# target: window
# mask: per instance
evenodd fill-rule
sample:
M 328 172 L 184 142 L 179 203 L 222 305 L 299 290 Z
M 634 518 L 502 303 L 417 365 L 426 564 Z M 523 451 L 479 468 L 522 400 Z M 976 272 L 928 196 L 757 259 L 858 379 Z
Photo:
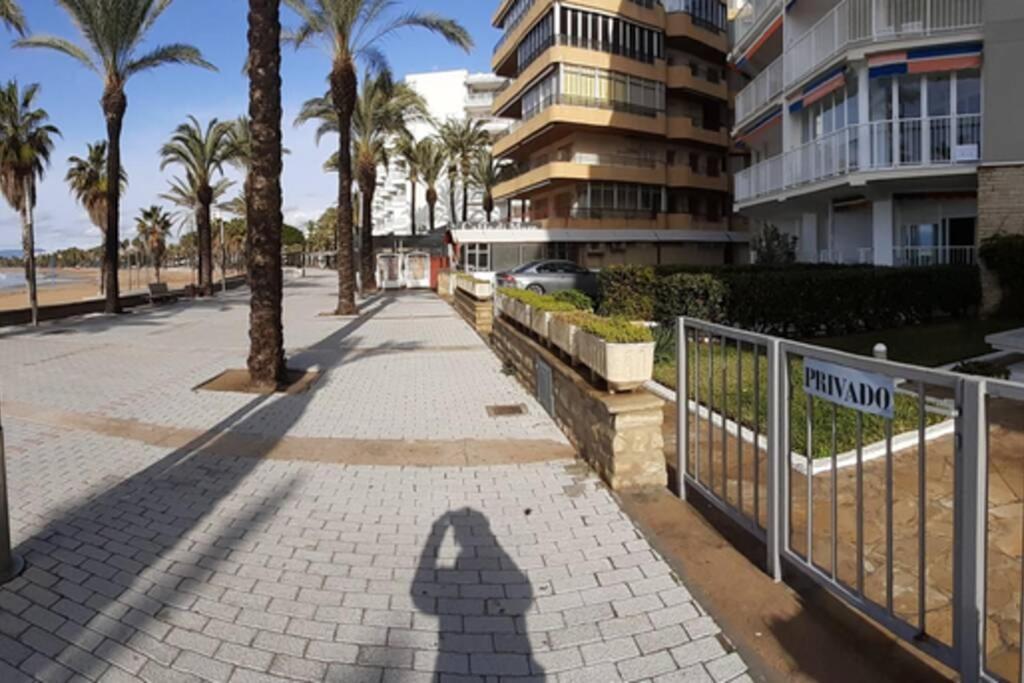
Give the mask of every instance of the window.
M 927 81 L 928 113 L 929 117 L 944 116 L 948 116 L 951 112 L 951 74 L 947 73 L 929 75 Z
M 891 77 L 872 79 L 870 89 L 870 115 L 871 121 L 887 121 L 893 119 L 892 86 L 893 82 Z
M 920 118 L 922 114 L 921 98 L 922 98 L 921 88 L 922 80 L 920 75 L 902 75 L 899 80 L 898 89 L 899 115 L 900 119 L 907 119 Z
M 957 102 L 956 114 L 960 115 L 981 113 L 981 83 L 980 72 L 976 69 L 957 71 L 956 78 Z
M 465 259 L 464 264 L 466 272 L 484 272 L 490 270 L 490 244 L 471 243 L 465 245 Z

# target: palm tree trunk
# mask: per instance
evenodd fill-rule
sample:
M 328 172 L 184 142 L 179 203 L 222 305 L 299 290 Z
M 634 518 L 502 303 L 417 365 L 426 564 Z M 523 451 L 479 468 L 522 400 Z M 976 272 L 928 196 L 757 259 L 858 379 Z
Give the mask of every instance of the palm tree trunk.
M 428 200 L 429 227 L 432 234 L 435 229 L 435 208 L 436 200 L 432 202 Z
M 351 121 L 356 99 L 358 83 L 354 65 L 350 60 L 336 62 L 330 75 L 332 100 L 339 120 L 339 142 L 338 165 L 339 169 L 337 238 L 338 242 L 337 262 L 339 281 L 337 315 L 357 315 L 358 311 L 355 300 L 355 276 L 353 246 L 353 213 L 351 145 Z
M 456 202 L 457 182 L 457 178 L 456 173 L 451 170 L 449 172 L 449 190 L 448 194 L 449 200 L 449 221 L 450 227 L 454 228 L 457 220 Z
M 101 102 L 106 122 L 108 142 L 107 171 L 107 227 L 105 233 L 104 265 L 106 269 L 104 274 L 106 302 L 105 311 L 109 314 L 121 314 L 118 273 L 119 263 L 119 221 L 121 156 L 120 141 L 124 115 L 127 107 L 127 99 L 123 90 L 119 86 L 105 89 Z
M 463 177 L 462 192 L 462 222 L 464 223 L 468 221 L 468 209 L 469 187 L 466 177 L 468 174 L 464 173 Z
M 38 293 L 37 289 L 34 232 L 33 199 L 34 192 L 32 175 L 27 175 L 24 181 L 23 232 L 23 245 L 26 273 L 26 280 L 28 287 L 29 304 L 31 311 L 31 321 L 33 326 L 38 326 Z
M 417 234 L 416 213 L 417 203 L 417 189 L 415 180 L 410 180 L 411 190 L 411 236 L 415 237 Z
M 283 226 L 281 178 L 282 169 L 280 7 L 280 0 L 249 0 L 249 56 L 250 100 L 249 111 L 252 141 L 252 160 L 245 185 L 247 232 L 246 242 L 247 266 L 251 290 L 250 303 L 250 351 L 247 363 L 251 381 L 256 385 L 275 386 L 286 380 L 282 315 L 283 284 L 281 249 Z
M 362 204 L 361 217 L 362 221 L 361 236 L 360 266 L 362 283 L 364 294 L 375 292 L 377 288 L 375 277 L 373 242 L 373 225 L 372 208 L 375 191 L 375 181 L 367 177 L 360 184 L 360 194 L 362 198 Z M 377 173 L 375 167 L 373 173 Z
M 206 196 L 202 196 L 196 213 L 196 217 L 199 257 L 199 287 L 201 296 L 211 296 L 213 292 L 213 275 L 214 271 L 211 220 L 211 206 Z M 202 195 L 206 195 L 205 191 L 201 190 Z

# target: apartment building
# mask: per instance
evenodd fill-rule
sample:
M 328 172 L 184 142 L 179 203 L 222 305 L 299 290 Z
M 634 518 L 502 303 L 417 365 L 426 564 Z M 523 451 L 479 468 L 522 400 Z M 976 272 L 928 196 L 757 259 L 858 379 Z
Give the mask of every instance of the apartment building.
M 757 225 L 771 224 L 796 237 L 800 261 L 900 265 L 975 262 L 979 240 L 997 230 L 1021 231 L 1024 224 L 1024 137 L 1020 125 L 1024 93 L 1019 72 L 1024 61 L 1024 2 L 1013 0 L 748 0 L 735 14 L 730 62 L 747 80 L 736 96 L 734 137 L 749 155 L 749 166 L 735 175 L 735 207 Z
M 507 130 L 511 122 L 494 116 L 490 109 L 498 92 L 507 83 L 507 79 L 484 73 L 472 74 L 465 69 L 408 74 L 404 81 L 423 97 L 432 120 L 440 123 L 450 118 L 481 121 L 485 129 L 493 135 L 498 135 Z M 377 235 L 410 235 L 412 231 L 412 193 L 407 171 L 401 158 L 392 156 L 387 167 L 379 170 L 379 184 L 374 203 L 374 230 Z M 461 186 L 455 188 L 458 216 L 451 220 L 449 196 L 452 190 L 444 179 L 438 188 L 439 198 L 436 208 L 436 225 L 440 227 L 457 222 L 461 219 Z M 429 223 L 428 208 L 425 201 L 426 187 L 421 184 L 417 187 L 416 229 L 420 235 L 427 230 Z M 476 222 L 485 221 L 481 192 L 474 190 L 470 194 L 468 220 Z M 410 133 L 418 140 L 436 134 L 433 121 L 418 121 L 409 125 Z M 503 206 L 493 217 L 504 217 Z
M 730 112 L 726 65 L 728 47 L 726 5 L 718 0 L 500 0 L 492 22 L 503 34 L 493 53 L 492 70 L 509 81 L 493 103 L 493 114 L 514 120 L 509 130 L 496 138 L 493 152 L 509 164 L 504 181 L 494 190 L 497 201 L 524 215 L 524 221 L 459 230 L 454 235 L 465 268 L 482 271 L 500 270 L 537 257 L 564 257 L 590 267 L 618 264 L 724 263 L 748 259 L 747 233 L 731 224 L 731 184 L 727 170 Z

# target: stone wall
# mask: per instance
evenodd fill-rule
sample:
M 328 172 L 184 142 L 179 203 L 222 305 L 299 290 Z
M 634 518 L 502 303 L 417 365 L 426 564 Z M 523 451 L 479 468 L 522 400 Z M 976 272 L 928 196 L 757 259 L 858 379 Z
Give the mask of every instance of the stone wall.
M 493 299 L 478 300 L 464 290 L 456 288 L 453 304 L 457 312 L 479 333 L 483 335 L 491 334 L 494 315 Z
M 978 210 L 978 240 L 980 244 L 988 237 L 1001 233 L 1024 234 L 1024 165 L 985 166 L 979 169 Z M 995 275 L 982 266 L 983 290 L 983 308 L 985 312 L 993 312 L 998 308 L 1002 294 Z
M 666 487 L 667 481 L 662 430 L 664 401 L 646 391 L 618 394 L 610 394 L 594 388 L 577 371 L 501 317 L 494 321 L 491 342 L 499 357 L 514 369 L 517 376 L 527 387 L 533 395 L 537 396 L 538 374 L 538 364 L 545 364 L 551 369 L 554 419 L 582 456 L 613 490 L 643 487 Z M 545 398 L 537 397 L 543 405 Z

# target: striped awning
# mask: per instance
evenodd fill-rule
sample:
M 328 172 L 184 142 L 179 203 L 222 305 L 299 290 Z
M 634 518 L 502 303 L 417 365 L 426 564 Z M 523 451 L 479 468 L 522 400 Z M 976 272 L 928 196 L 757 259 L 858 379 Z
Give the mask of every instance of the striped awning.
M 737 142 L 746 143 L 750 140 L 774 125 L 780 123 L 782 118 L 782 108 L 779 106 L 768 112 L 741 131 L 735 138 Z
M 950 45 L 932 46 L 868 56 L 869 75 L 872 79 L 905 74 L 917 74 L 952 71 L 961 69 L 980 68 L 982 64 L 983 45 L 980 41 Z
M 846 66 L 841 66 L 830 71 L 806 85 L 799 93 L 790 96 L 788 100 L 790 112 L 798 112 L 829 94 L 844 87 L 846 83 Z
M 783 17 L 781 14 L 744 53 L 742 57 L 737 62 L 737 66 L 742 66 L 749 61 L 756 52 L 762 48 L 773 35 L 782 29 L 783 23 Z

